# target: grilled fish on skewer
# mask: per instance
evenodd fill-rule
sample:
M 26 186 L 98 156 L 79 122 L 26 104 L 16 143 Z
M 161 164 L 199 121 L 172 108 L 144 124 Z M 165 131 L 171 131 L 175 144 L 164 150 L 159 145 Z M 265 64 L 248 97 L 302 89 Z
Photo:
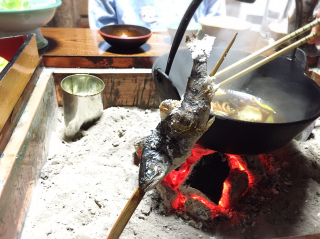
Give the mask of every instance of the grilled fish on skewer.
M 161 117 L 161 121 L 151 135 L 146 138 L 141 157 L 139 176 L 139 187 L 147 191 L 155 187 L 168 174 L 173 170 L 178 167 L 190 156 L 192 147 L 205 131 L 210 127 L 214 120 L 214 117 L 209 120 L 210 110 L 210 104 L 217 88 L 213 82 L 215 77 L 210 77 L 207 73 L 207 60 L 212 49 L 214 37 L 205 36 L 201 41 L 194 37 L 192 38 L 187 37 L 186 44 L 191 52 L 193 60 L 193 65 L 184 96 L 182 97 L 181 101 L 166 100 L 160 104 Z

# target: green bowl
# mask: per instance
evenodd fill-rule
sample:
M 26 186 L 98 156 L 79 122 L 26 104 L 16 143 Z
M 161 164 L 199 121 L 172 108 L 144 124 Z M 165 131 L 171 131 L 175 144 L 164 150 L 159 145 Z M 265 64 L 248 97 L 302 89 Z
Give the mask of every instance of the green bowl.
M 34 0 L 25 1 L 23 0 L 0 0 L 0 11 L 3 12 L 13 13 L 14 12 L 18 12 L 25 11 L 23 12 L 30 11 L 37 11 L 47 9 L 56 8 L 60 6 L 61 4 L 61 0 Z
M 21 35 L 27 35 L 31 33 L 36 34 L 37 45 L 39 49 L 43 48 L 48 45 L 48 41 L 44 38 L 41 33 L 40 28 L 49 22 L 53 17 L 55 13 L 57 7 L 61 6 L 61 0 L 32 0 L 28 1 L 18 0 L 0 0 L 0 38 L 5 37 Z

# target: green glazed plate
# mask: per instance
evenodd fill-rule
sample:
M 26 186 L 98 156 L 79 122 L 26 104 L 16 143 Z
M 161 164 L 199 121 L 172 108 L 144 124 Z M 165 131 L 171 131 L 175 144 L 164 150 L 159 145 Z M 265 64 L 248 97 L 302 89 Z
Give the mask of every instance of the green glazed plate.
M 0 12 L 11 12 L 32 11 L 42 10 L 46 9 L 55 8 L 61 5 L 61 0 L 0 0 Z

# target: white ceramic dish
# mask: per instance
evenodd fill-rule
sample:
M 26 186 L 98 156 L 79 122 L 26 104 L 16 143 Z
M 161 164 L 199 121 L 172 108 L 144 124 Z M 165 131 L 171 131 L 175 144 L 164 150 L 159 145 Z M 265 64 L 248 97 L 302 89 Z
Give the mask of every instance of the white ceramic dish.
M 244 42 L 244 40 L 240 40 L 247 38 L 246 34 L 252 26 L 252 24 L 244 20 L 237 18 L 229 16 L 218 16 L 214 17 L 208 17 L 200 19 L 201 24 L 203 33 L 213 36 L 217 37 L 215 41 L 215 45 L 224 44 L 228 44 L 235 35 L 237 32 L 238 34 L 237 39 L 234 46 L 240 43 L 238 42 L 240 41 Z
M 3 9 L 2 5 L 7 0 L 0 0 L 0 37 L 4 37 L 20 35 L 27 35 L 31 33 L 36 33 L 37 48 L 41 49 L 48 45 L 48 41 L 42 36 L 40 28 L 49 22 L 53 17 L 55 13 L 57 7 L 61 6 L 61 0 L 51 1 L 39 1 L 34 0 L 30 2 L 29 8 L 21 9 Z M 48 4 L 44 3 L 48 2 Z
M 187 28 L 185 32 L 181 42 L 180 45 L 184 46 L 185 44 L 186 35 L 192 36 L 190 35 L 194 34 L 197 34 L 200 29 L 201 29 L 201 25 L 196 23 L 190 23 Z M 179 24 L 178 23 L 176 24 L 172 24 L 168 26 L 167 30 L 171 38 L 171 43 L 172 43 L 178 28 Z
M 284 37 L 288 34 L 288 21 L 286 18 L 285 20 L 279 23 L 280 22 L 273 22 L 268 25 L 268 26 L 270 33 L 271 37 L 275 40 L 278 40 Z

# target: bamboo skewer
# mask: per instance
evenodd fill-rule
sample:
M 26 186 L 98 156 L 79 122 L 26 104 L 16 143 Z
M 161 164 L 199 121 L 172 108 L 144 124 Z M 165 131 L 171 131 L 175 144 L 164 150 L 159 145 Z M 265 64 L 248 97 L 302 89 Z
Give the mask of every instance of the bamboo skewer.
M 210 72 L 210 77 L 214 76 L 222 63 L 231 47 L 233 44 L 236 38 L 238 33 L 236 33 L 234 37 L 227 47 L 222 55 L 215 66 L 211 73 Z
M 305 32 L 312 29 L 316 25 L 320 24 L 320 17 L 312 22 L 280 39 L 272 44 L 265 47 L 257 51 L 242 59 L 235 63 L 216 73 L 216 75 L 215 75 L 217 78 L 239 66 L 248 62 L 262 54 L 269 50 L 270 50 L 294 38 L 295 38 Z
M 294 49 L 310 40 L 320 35 L 320 31 L 316 32 L 314 32 L 305 37 L 298 41 L 292 44 L 264 59 L 251 66 L 240 72 L 234 75 L 220 83 L 219 86 L 223 85 L 250 72 L 255 69 L 269 62 L 283 54 L 293 49 Z
M 107 238 L 108 239 L 118 239 L 131 217 L 133 213 L 139 204 L 145 194 L 144 190 L 140 189 L 139 186 L 138 186 L 122 211 L 113 227 L 110 232 Z

